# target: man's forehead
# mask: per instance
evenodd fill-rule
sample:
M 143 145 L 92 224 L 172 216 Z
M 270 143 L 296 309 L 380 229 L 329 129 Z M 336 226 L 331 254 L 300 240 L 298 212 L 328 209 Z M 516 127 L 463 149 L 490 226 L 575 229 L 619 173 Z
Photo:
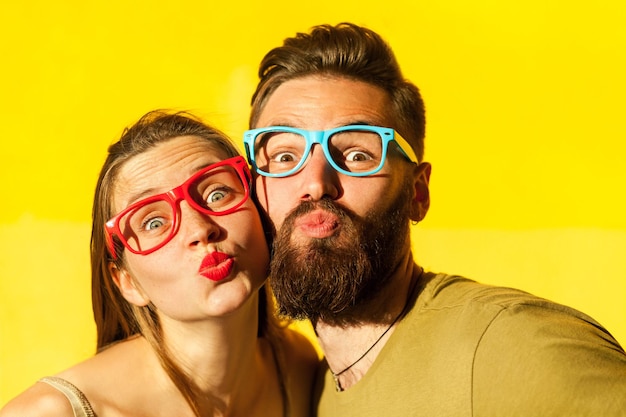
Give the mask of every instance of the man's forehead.
M 268 99 L 260 113 L 256 127 L 275 126 L 286 126 L 304 128 L 312 130 L 322 130 L 352 124 L 367 124 L 388 126 L 390 121 L 388 112 L 391 106 L 388 94 L 383 90 L 368 83 L 342 78 L 305 77 L 287 81 L 279 86 Z

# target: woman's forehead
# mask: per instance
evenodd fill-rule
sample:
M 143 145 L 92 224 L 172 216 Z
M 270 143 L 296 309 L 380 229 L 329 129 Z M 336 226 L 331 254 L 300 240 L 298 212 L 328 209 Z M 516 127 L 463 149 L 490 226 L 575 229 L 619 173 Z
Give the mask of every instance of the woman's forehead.
M 181 184 L 194 173 L 206 166 L 226 159 L 229 155 L 219 146 L 215 142 L 193 136 L 182 136 L 160 143 L 144 152 L 129 159 L 121 166 L 113 185 L 112 202 L 114 209 L 118 211 L 141 198 L 168 191 Z

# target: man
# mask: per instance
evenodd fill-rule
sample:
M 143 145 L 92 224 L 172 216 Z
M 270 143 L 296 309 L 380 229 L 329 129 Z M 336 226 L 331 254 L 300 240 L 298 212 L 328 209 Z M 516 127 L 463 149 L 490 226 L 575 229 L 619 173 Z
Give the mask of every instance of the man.
M 376 33 L 354 24 L 316 26 L 309 34 L 298 34 L 267 54 L 260 65 L 260 82 L 252 99 L 251 129 L 243 136 L 248 157 L 255 170 L 257 197 L 275 228 L 271 280 L 281 314 L 297 319 L 310 318 L 326 358 L 315 391 L 315 412 L 320 416 L 525 416 L 626 415 L 626 354 L 612 336 L 591 318 L 575 310 L 514 290 L 487 286 L 456 276 L 426 272 L 411 257 L 410 222 L 419 222 L 428 213 L 430 164 L 423 162 L 424 106 L 417 87 L 404 79 L 391 49 Z

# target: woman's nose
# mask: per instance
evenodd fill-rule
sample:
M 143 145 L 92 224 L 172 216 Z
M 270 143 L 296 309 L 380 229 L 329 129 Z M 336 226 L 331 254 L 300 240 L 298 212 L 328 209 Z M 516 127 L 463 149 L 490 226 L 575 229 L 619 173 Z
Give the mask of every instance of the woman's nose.
M 213 216 L 200 212 L 191 206 L 184 200 L 180 205 L 181 216 L 179 229 L 179 233 L 183 233 L 189 245 L 195 246 L 217 241 L 221 238 L 222 230 L 218 224 L 214 220 Z

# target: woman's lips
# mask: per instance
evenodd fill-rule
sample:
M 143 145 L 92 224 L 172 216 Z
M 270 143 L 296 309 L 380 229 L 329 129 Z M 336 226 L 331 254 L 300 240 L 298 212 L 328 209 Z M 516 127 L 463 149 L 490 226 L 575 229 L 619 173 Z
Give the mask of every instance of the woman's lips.
M 218 252 L 214 252 L 207 254 L 203 260 L 199 269 L 199 274 L 213 281 L 221 281 L 230 275 L 234 264 L 234 261 L 232 257 L 224 253 Z

